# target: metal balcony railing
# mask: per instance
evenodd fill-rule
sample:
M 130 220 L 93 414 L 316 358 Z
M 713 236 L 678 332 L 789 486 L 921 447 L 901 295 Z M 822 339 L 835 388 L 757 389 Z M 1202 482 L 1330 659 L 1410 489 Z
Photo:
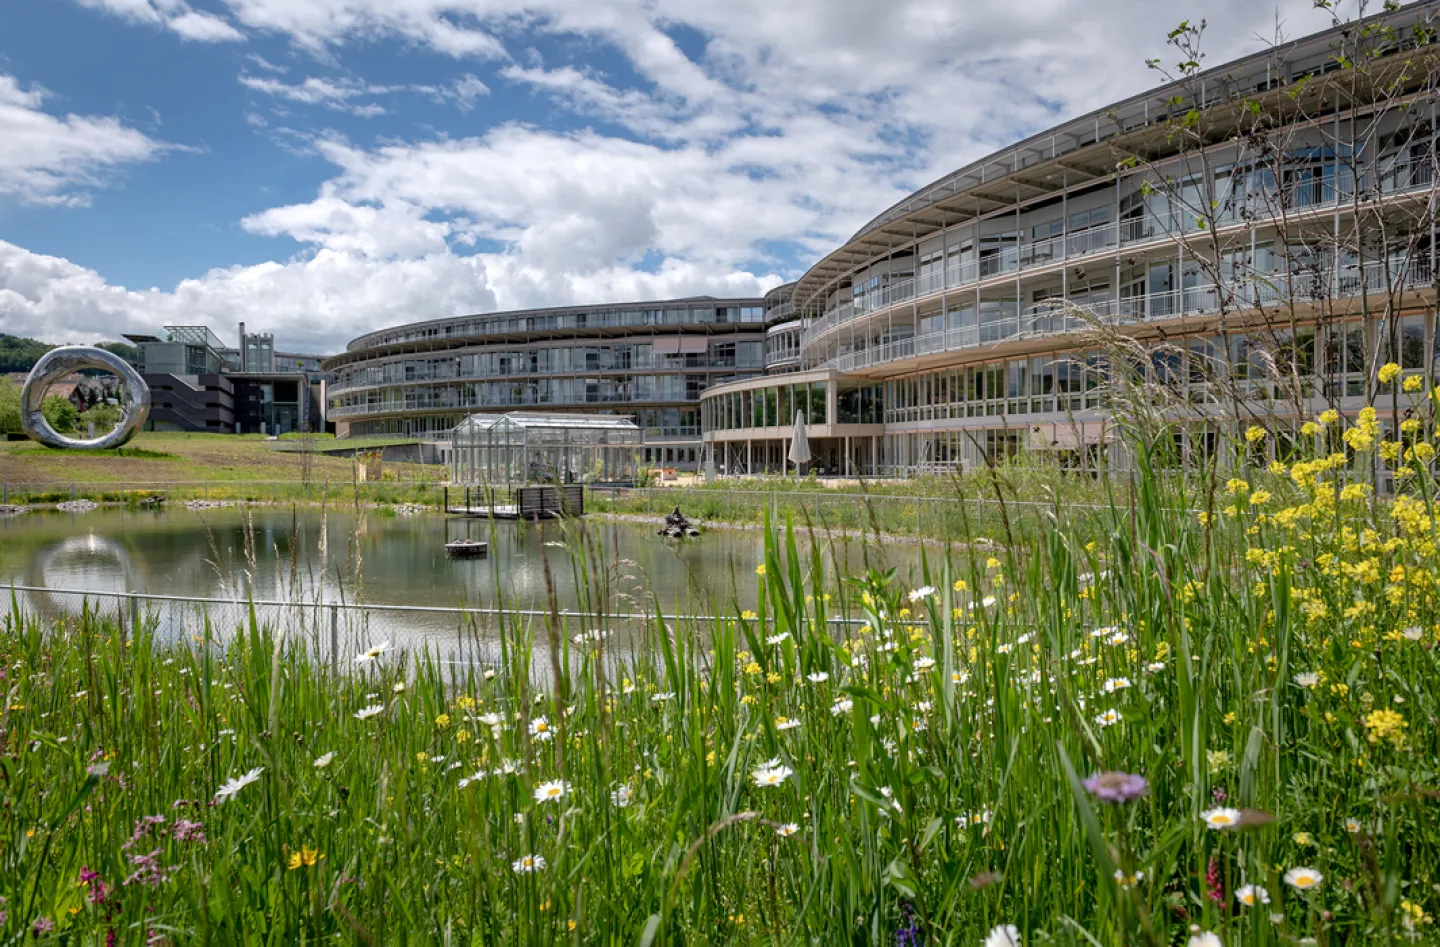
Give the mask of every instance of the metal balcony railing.
M 1223 308 L 1235 312 L 1286 303 L 1292 299 L 1301 302 L 1358 297 L 1366 293 L 1385 296 L 1391 293 L 1435 288 L 1435 275 L 1431 261 L 1423 260 L 1401 267 L 1375 263 L 1337 270 L 1289 275 L 1278 274 L 1220 285 L 1210 284 L 1123 298 L 1110 298 L 1083 303 L 1057 301 L 1038 304 L 1008 318 L 979 325 L 948 328 L 842 354 L 824 363 L 823 367 L 844 372 L 940 352 L 963 350 L 1000 342 L 1090 330 L 1102 325 L 1122 325 L 1217 313 Z
M 1199 232 L 1199 222 L 1178 214 L 1164 223 L 1151 217 L 1121 220 L 1097 227 L 1004 248 L 980 257 L 871 290 L 831 309 L 812 322 L 801 337 L 802 351 L 833 331 L 858 318 L 937 293 L 964 288 L 989 279 L 1063 263 L 1076 263 L 1132 245 L 1172 239 L 1178 234 Z M 1387 197 L 1431 189 L 1435 179 L 1432 161 L 1405 159 L 1387 162 L 1363 174 L 1360 192 L 1349 186 L 1337 187 L 1321 178 L 1310 178 L 1273 192 L 1259 194 L 1221 210 L 1222 224 L 1239 223 L 1253 217 L 1258 222 L 1278 218 L 1281 213 L 1317 213 L 1360 198 Z

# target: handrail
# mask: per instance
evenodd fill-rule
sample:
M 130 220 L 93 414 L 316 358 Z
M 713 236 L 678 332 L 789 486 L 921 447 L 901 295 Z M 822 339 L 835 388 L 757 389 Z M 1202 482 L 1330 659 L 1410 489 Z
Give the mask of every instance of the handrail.
M 482 615 L 501 617 L 516 616 L 547 619 L 554 615 L 562 619 L 584 618 L 626 621 L 633 620 L 689 621 L 708 623 L 737 620 L 738 616 L 726 615 L 674 614 L 639 612 L 601 612 L 493 607 L 420 606 L 382 603 L 264 600 L 235 597 L 227 598 L 165 595 L 132 591 L 117 592 L 12 584 L 2 587 L 8 591 L 143 601 L 169 602 L 203 606 L 220 605 L 235 607 L 285 608 L 370 612 L 381 611 L 407 613 L 444 614 L 457 616 Z M 827 620 L 833 624 L 863 624 L 865 619 L 830 616 Z
M 1116 221 L 1097 227 L 1004 248 L 992 255 L 947 267 L 942 273 L 928 273 L 879 288 L 877 300 L 865 294 L 833 308 L 814 320 L 801 337 L 802 350 L 832 331 L 860 317 L 936 293 L 963 288 L 999 276 L 1011 275 L 1060 263 L 1081 262 L 1090 257 L 1142 243 L 1176 240 L 1178 233 L 1199 233 L 1199 228 L 1187 217 L 1170 220 L 1168 229 L 1149 217 Z M 1405 160 L 1377 169 L 1377 183 L 1368 188 L 1382 198 L 1431 189 L 1435 179 L 1430 162 Z M 1307 191 L 1319 185 L 1307 183 L 1290 187 L 1282 204 L 1290 212 L 1303 211 L 1307 213 L 1335 209 L 1368 189 L 1344 190 L 1332 186 L 1316 200 Z M 1238 206 L 1228 214 L 1234 224 L 1244 222 Z M 1264 215 L 1262 220 L 1273 221 L 1281 215 L 1277 212 Z
M 964 349 L 1020 339 L 1094 329 L 1096 324 L 1123 325 L 1220 312 L 1222 301 L 1239 310 L 1281 303 L 1295 296 L 1299 298 L 1356 298 L 1366 291 L 1377 293 L 1410 291 L 1434 286 L 1435 274 L 1430 261 L 1411 261 L 1406 272 L 1386 272 L 1384 262 L 1366 264 L 1363 277 L 1355 272 L 1322 270 L 1315 273 L 1277 274 L 1222 285 L 1206 284 L 1132 297 L 1110 298 L 1089 303 L 1045 302 L 1027 308 L 1024 321 L 1019 313 L 1000 321 L 933 332 L 839 355 L 819 366 L 844 372 L 926 354 Z M 1387 275 L 1394 283 L 1386 286 Z

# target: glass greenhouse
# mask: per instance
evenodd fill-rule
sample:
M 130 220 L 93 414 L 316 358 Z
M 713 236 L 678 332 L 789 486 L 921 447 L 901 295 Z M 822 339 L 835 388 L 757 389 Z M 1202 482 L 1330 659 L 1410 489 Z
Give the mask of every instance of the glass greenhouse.
M 603 415 L 514 412 L 500 415 L 471 415 L 451 431 L 451 478 L 453 483 L 505 485 L 633 482 L 637 478 L 643 434 L 629 417 Z

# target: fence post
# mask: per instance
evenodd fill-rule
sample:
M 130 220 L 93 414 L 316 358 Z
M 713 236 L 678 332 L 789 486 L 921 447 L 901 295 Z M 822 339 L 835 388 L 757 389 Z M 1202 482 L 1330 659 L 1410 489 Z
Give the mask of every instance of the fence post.
M 71 493 L 71 498 L 73 502 L 77 497 L 77 487 L 76 483 L 72 482 Z
M 8 483 L 0 484 L 0 503 L 8 504 Z
M 131 639 L 134 640 L 137 630 L 138 606 L 138 601 L 133 592 L 128 594 L 131 632 Z
M 335 603 L 330 606 L 330 643 L 332 674 L 338 674 L 338 607 Z

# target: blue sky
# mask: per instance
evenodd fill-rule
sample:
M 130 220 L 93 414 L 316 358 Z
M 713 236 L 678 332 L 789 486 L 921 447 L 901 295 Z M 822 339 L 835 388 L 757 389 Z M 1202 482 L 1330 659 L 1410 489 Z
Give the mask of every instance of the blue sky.
M 0 331 L 80 342 L 175 323 L 204 322 L 230 337 L 238 320 L 275 333 L 282 347 L 329 352 L 376 326 L 471 311 L 695 294 L 755 294 L 797 275 L 873 215 L 927 181 L 1035 130 L 1153 84 L 1144 59 L 1164 53 L 1164 34 L 1179 18 L 1207 16 L 1212 63 L 1258 48 L 1273 31 L 1278 8 L 1233 0 L 1200 0 L 1162 14 L 1150 0 L 1040 0 L 1024 5 L 922 0 L 400 0 L 12 0 L 0 4 Z M 1325 25 L 1306 0 L 1283 0 L 1278 9 L 1291 36 Z

